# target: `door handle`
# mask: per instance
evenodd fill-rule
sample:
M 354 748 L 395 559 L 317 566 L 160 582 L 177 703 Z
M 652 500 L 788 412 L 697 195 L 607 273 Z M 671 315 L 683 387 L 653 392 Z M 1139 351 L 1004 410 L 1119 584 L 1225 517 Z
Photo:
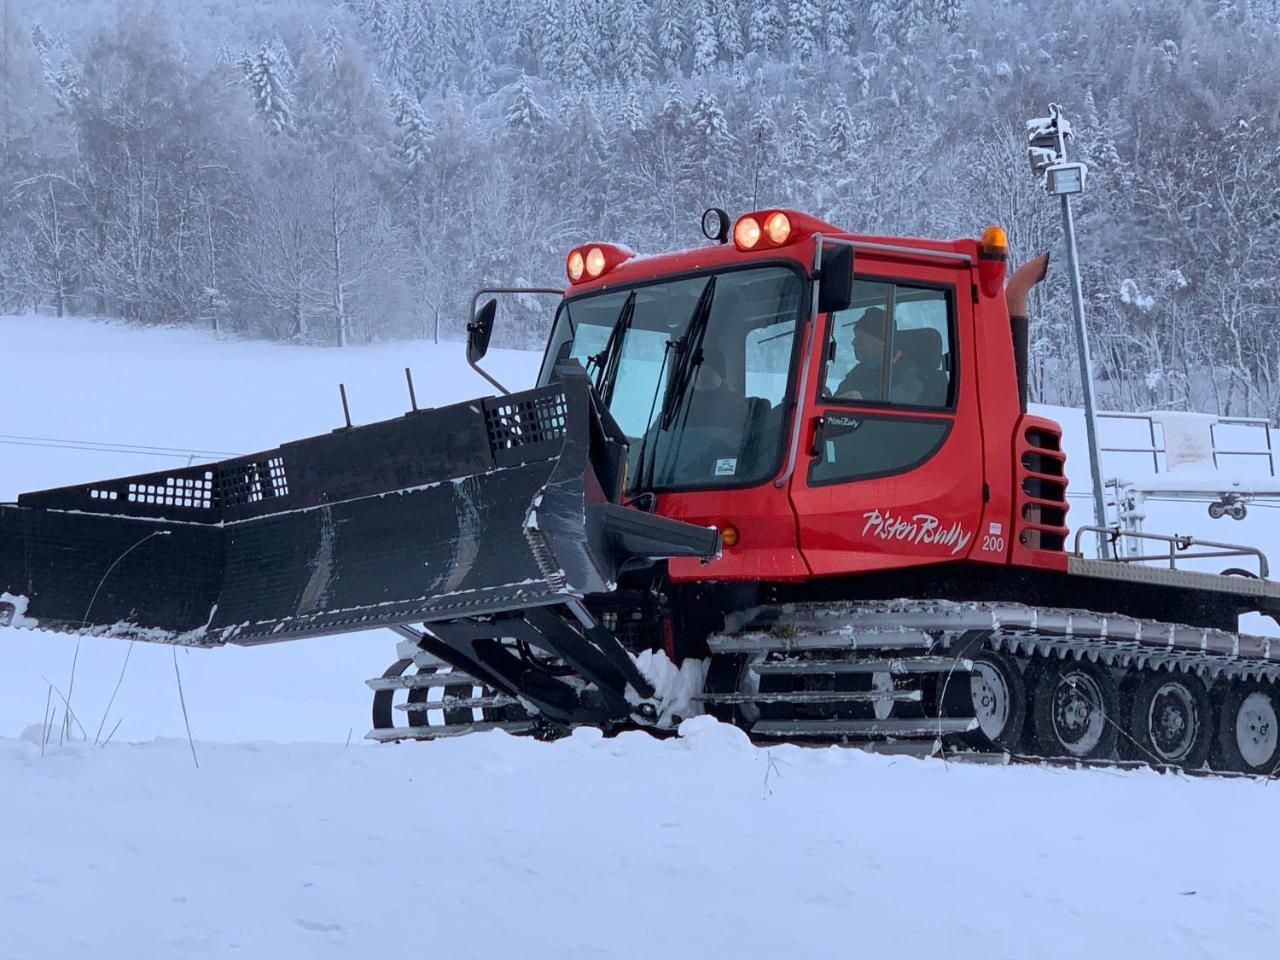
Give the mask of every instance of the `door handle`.
M 811 425 L 812 432 L 810 437 L 809 450 L 810 457 L 819 455 L 819 447 L 822 431 L 826 421 L 824 416 L 819 415 L 813 418 Z

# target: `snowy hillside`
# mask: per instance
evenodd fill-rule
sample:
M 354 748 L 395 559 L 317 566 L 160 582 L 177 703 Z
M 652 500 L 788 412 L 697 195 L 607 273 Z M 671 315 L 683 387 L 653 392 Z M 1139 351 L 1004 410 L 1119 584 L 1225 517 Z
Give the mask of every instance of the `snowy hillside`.
M 697 218 L 710 205 L 737 215 L 784 205 L 865 234 L 973 238 L 990 222 L 1006 227 L 1014 264 L 1060 244 L 1061 215 L 1025 166 L 1025 122 L 1057 101 L 1074 124 L 1069 156 L 1089 164 L 1088 189 L 1075 200 L 1083 280 L 1103 404 L 1277 414 L 1280 410 L 1280 316 L 1273 293 L 1280 284 L 1280 164 L 1275 163 L 1280 77 L 1280 4 L 1275 0 L 1053 0 L 164 0 L 5 0 L 0 14 L 0 312 L 33 308 L 188 323 L 318 343 L 418 335 L 436 315 L 455 333 L 477 286 L 553 280 L 575 244 L 608 239 L 651 254 L 702 243 Z M 1066 272 L 1053 268 L 1031 306 L 1034 393 L 1067 403 L 1078 397 Z M 536 344 L 543 328 L 530 310 L 505 328 L 501 345 Z
M 909 956 L 986 957 L 1273 957 L 1280 935 L 1272 822 L 1276 785 L 1119 772 L 984 767 L 881 757 L 841 749 L 752 748 L 738 731 L 698 718 L 665 742 L 637 733 L 606 741 L 590 730 L 551 745 L 494 734 L 381 748 L 360 741 L 369 724 L 365 685 L 394 657 L 390 631 L 247 649 L 177 652 L 194 745 L 187 745 L 171 647 L 87 639 L 78 647 L 74 638 L 0 628 L 0 960 L 166 957 L 365 957 L 436 953 L 448 957 L 609 958 Z M 488 392 L 463 361 L 461 345 L 402 344 L 334 350 L 215 340 L 204 334 L 26 317 L 0 319 L 6 363 L 0 386 L 0 501 L 25 490 L 163 468 L 186 459 L 130 446 L 245 452 L 340 425 L 337 382 L 345 382 L 357 422 L 396 416 L 409 406 L 402 368 L 412 366 L 420 405 L 435 405 Z M 41 741 L 38 727 L 50 704 L 69 691 L 90 740 L 120 724 L 107 747 Z M 1177 519 L 1280 544 L 1274 510 L 1252 510 L 1248 522 L 1208 521 L 1199 505 Z M 485 365 L 513 388 L 532 381 L 536 355 L 497 351 Z

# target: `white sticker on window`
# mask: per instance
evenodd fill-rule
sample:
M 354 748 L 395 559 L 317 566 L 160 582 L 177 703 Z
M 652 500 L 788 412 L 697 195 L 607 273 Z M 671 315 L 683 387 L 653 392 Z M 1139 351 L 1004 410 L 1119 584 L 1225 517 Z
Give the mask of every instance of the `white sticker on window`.
M 733 476 L 736 472 L 736 466 L 737 462 L 736 458 L 725 458 L 716 460 L 715 471 L 715 476 Z

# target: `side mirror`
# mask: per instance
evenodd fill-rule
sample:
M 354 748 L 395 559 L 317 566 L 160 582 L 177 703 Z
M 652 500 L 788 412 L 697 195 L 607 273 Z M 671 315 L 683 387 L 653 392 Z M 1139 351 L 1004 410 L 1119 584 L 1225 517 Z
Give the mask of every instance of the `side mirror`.
M 486 355 L 490 342 L 497 306 L 497 299 L 490 299 L 479 311 L 467 325 L 467 359 L 469 364 L 475 364 Z
M 848 309 L 852 302 L 853 282 L 853 248 L 845 243 L 823 248 L 820 279 L 818 312 L 829 313 Z

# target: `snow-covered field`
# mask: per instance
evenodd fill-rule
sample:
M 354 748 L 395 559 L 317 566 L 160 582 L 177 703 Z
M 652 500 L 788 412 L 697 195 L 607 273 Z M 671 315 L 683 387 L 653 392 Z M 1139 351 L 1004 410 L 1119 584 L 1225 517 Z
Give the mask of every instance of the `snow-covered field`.
M 1280 947 L 1279 843 L 1272 836 L 1280 785 L 1130 773 L 982 767 L 879 757 L 839 749 L 751 748 L 737 731 L 697 718 L 666 742 L 635 733 L 606 741 L 587 730 L 553 745 L 490 734 L 461 741 L 374 747 L 359 740 L 369 725 L 366 679 L 394 658 L 389 631 L 250 649 L 177 652 L 199 768 L 186 741 L 171 648 L 88 639 L 78 648 L 73 638 L 0 628 L 0 958 L 496 956 L 533 957 L 829 957 L 884 953 L 925 957 L 1272 957 Z M 422 406 L 488 392 L 464 364 L 460 345 L 406 344 L 334 351 L 215 340 L 195 331 L 141 331 L 78 320 L 0 318 L 0 500 L 27 490 L 173 466 L 178 457 L 18 445 L 13 436 L 246 453 L 341 424 L 337 382 L 345 381 L 357 422 L 394 416 L 408 407 L 403 368 L 411 365 Z M 1280 545 L 1279 511 L 1257 508 L 1245 522 L 1209 521 L 1202 506 L 1174 505 L 1178 531 Z M 109 745 L 39 743 L 52 685 L 69 695 L 89 735 L 120 725 Z M 486 365 L 512 387 L 529 384 L 538 358 L 497 351 Z
M 1278 788 L 1250 781 L 1182 781 L 1150 773 L 1088 773 L 897 760 L 838 749 L 753 749 L 736 729 L 698 718 L 682 739 L 658 741 L 637 733 L 606 741 L 588 730 L 551 745 L 494 734 L 401 747 L 198 743 L 198 770 L 184 741 L 64 748 L 44 757 L 30 741 L 1 740 L 0 958 L 294 957 L 623 958 L 1028 958 L 1269 958 L 1280 941 L 1273 825 Z

